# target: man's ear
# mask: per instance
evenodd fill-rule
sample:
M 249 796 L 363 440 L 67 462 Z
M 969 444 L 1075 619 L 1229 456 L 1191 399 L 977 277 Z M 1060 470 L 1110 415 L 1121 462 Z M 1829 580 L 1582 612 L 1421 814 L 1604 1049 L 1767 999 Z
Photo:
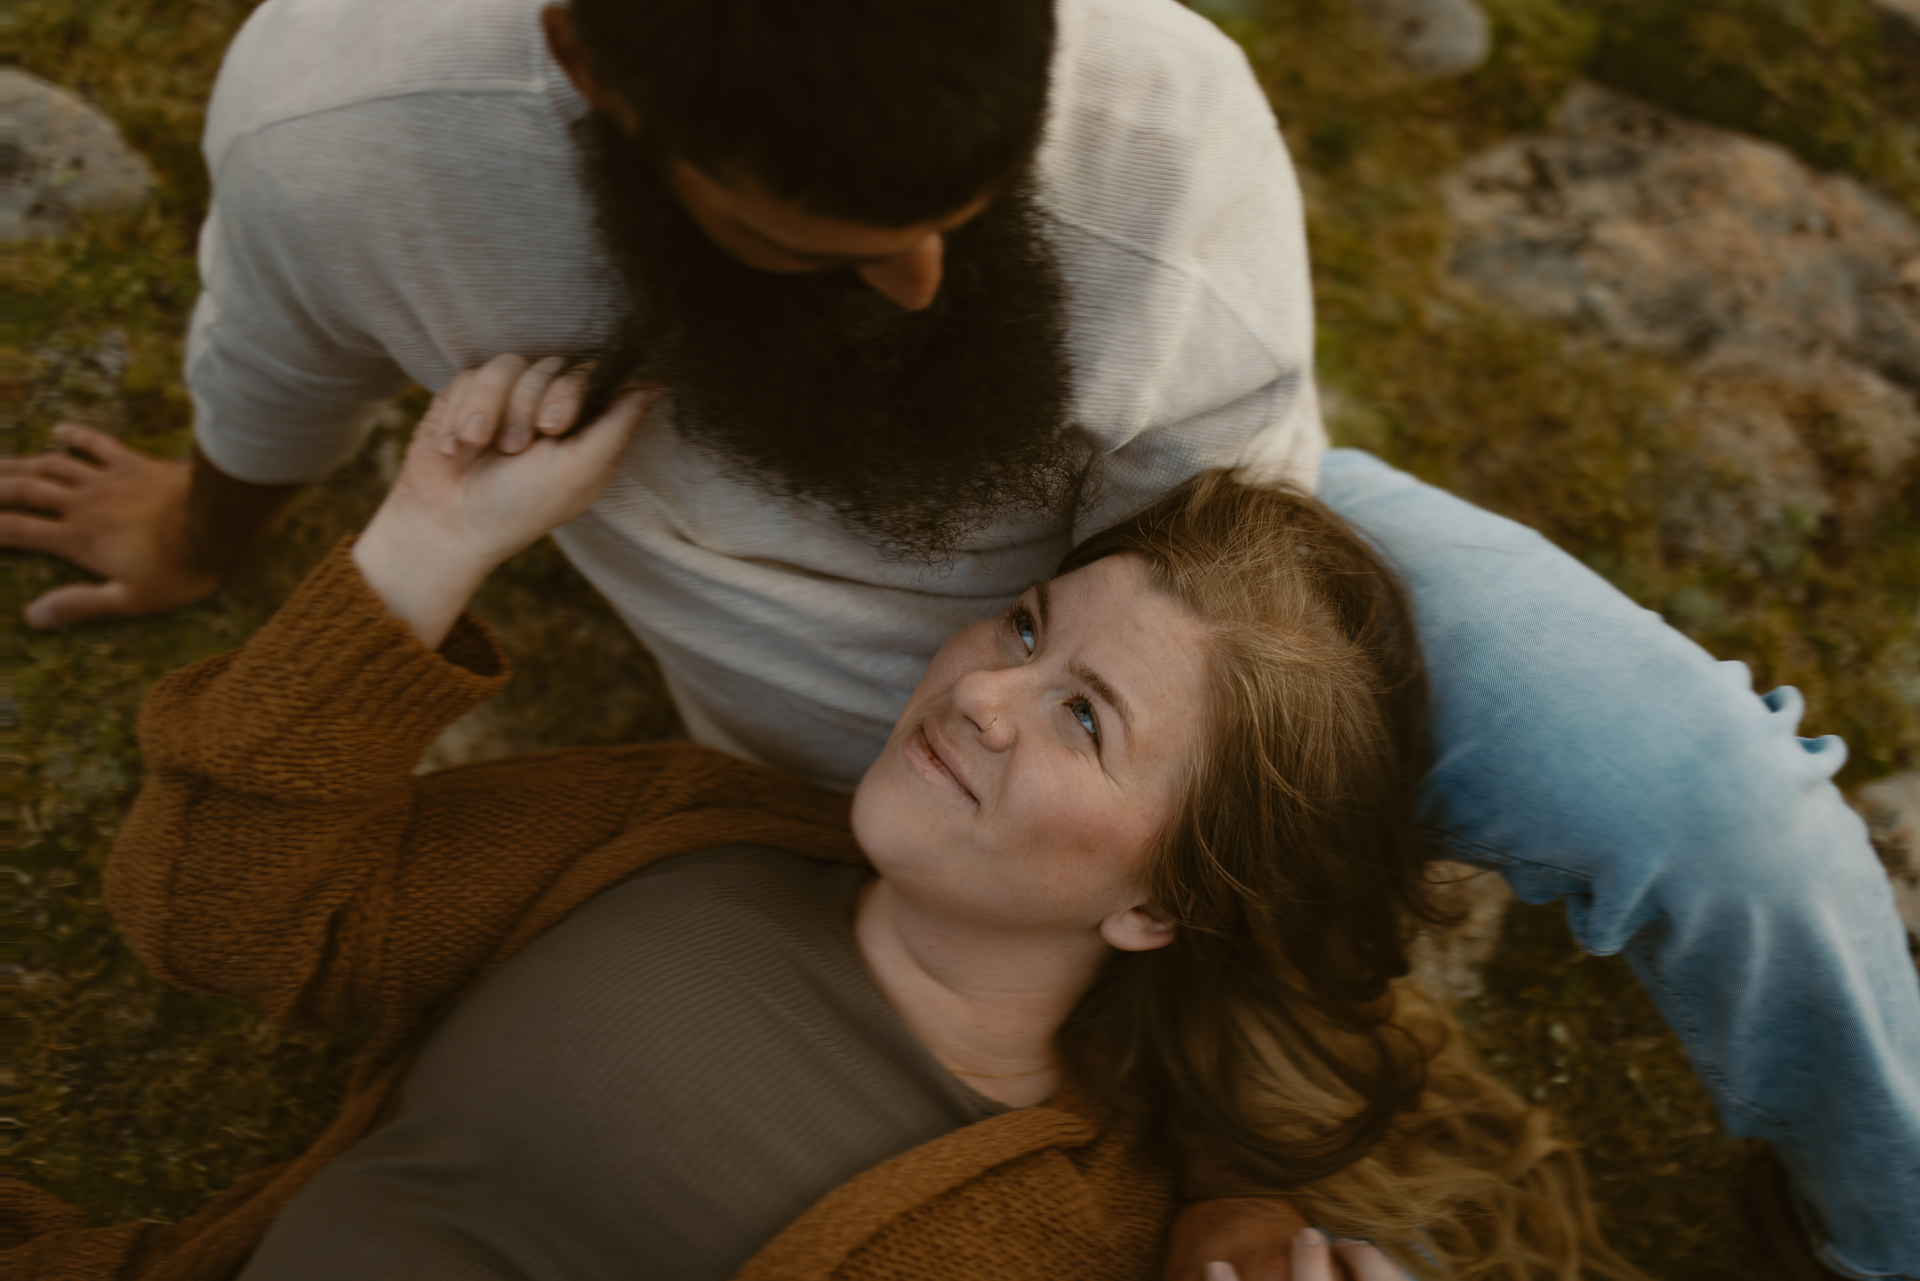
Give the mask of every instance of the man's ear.
M 591 58 L 574 25 L 570 11 L 565 5 L 551 4 L 541 10 L 541 22 L 549 51 L 565 72 L 573 86 L 592 107 L 612 119 L 628 134 L 638 134 L 637 117 L 625 100 L 598 80 L 594 72 Z
M 1151 951 L 1166 946 L 1174 941 L 1177 933 L 1175 925 L 1150 906 L 1143 903 L 1114 914 L 1101 922 L 1100 933 L 1104 941 L 1118 950 L 1133 952 Z

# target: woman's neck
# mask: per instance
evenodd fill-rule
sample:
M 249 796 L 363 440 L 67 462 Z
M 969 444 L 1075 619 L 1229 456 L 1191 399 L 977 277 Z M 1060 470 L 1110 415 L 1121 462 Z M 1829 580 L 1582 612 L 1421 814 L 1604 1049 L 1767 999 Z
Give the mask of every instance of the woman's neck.
M 1080 935 L 999 929 L 955 919 L 904 898 L 879 878 L 864 890 L 856 913 L 855 934 L 859 950 L 878 987 L 914 1034 L 945 1066 L 980 1095 L 1017 1106 L 1031 1106 L 1051 1096 L 1061 1081 L 1057 1032 L 1098 973 L 1108 949 L 1095 931 Z

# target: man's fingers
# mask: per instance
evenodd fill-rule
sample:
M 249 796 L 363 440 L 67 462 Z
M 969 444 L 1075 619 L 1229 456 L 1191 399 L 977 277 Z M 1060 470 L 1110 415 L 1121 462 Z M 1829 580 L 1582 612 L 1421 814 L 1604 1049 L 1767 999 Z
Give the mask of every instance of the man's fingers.
M 52 434 L 55 441 L 63 447 L 89 455 L 103 465 L 110 465 L 132 452 L 109 434 L 76 423 L 64 422 L 55 426 Z
M 14 513 L 0 512 L 0 547 L 47 553 L 71 559 L 70 543 L 73 531 L 72 526 L 63 521 Z
M 98 476 L 101 469 L 64 452 L 54 451 L 27 458 L 0 458 L 0 479 L 33 478 L 79 485 Z
M 66 452 L 49 452 L 25 461 L 25 470 L 45 479 L 75 486 L 83 484 L 98 477 L 101 473 L 101 467 L 81 460 Z
M 564 360 L 559 357 L 548 357 L 530 365 L 520 374 L 510 390 L 499 447 L 503 453 L 512 454 L 522 452 L 533 440 L 537 415 L 546 393 L 564 366 Z
M 1205 1266 L 1204 1281 L 1239 1281 L 1239 1276 L 1232 1264 L 1222 1261 L 1212 1261 Z
M 474 447 L 483 447 L 492 443 L 503 419 L 508 397 L 514 384 L 530 363 L 516 355 L 495 356 L 478 370 L 464 390 L 454 411 L 453 431 L 460 443 Z
M 70 487 L 32 476 L 22 477 L 0 474 L 0 507 L 21 507 L 48 512 L 63 513 L 76 492 Z
M 52 629 L 125 616 L 134 613 L 124 585 L 108 582 L 96 584 L 72 584 L 49 591 L 29 604 L 25 612 L 26 621 L 38 629 Z

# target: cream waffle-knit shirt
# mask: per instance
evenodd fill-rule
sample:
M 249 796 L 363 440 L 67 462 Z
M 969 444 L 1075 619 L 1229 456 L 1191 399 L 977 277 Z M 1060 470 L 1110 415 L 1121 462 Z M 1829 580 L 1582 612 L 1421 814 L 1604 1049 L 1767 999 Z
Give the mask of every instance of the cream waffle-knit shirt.
M 1060 0 L 1047 132 L 1038 160 L 1038 196 L 1068 290 L 1075 421 L 1099 463 L 1102 501 L 1070 526 L 1012 519 L 983 532 L 942 568 L 885 556 L 818 508 L 776 500 L 679 438 L 667 407 L 651 413 L 600 502 L 556 537 L 657 658 L 694 738 L 847 790 L 874 756 L 933 652 L 960 626 L 997 612 L 1083 538 L 1208 466 L 1252 465 L 1311 487 L 1325 442 L 1313 386 L 1311 301 L 1298 188 L 1273 117 L 1239 49 L 1208 22 L 1172 0 Z M 200 447 L 227 473 L 257 483 L 315 480 L 354 453 L 375 405 L 413 381 L 433 390 L 498 353 L 547 353 L 589 343 L 616 312 L 615 278 L 599 252 L 567 128 L 586 109 L 546 50 L 535 0 L 267 0 L 236 37 L 216 84 L 204 142 L 215 194 L 199 247 L 204 290 L 193 319 L 187 365 Z

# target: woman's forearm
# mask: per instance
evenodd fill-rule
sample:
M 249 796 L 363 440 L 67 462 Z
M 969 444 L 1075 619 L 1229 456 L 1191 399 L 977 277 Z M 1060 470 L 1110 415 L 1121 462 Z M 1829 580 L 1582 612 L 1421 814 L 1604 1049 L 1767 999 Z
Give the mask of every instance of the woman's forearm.
M 424 834 L 414 820 L 429 782 L 413 773 L 423 750 L 448 724 L 501 688 L 506 664 L 480 631 L 464 632 L 439 653 L 423 648 L 388 616 L 341 547 L 320 564 L 276 616 L 240 649 L 174 673 L 149 693 L 139 726 L 147 776 L 107 868 L 107 898 L 122 929 L 157 973 L 178 985 L 245 998 L 280 1018 L 329 1023 L 365 1016 L 369 983 L 354 966 L 328 963 L 329 953 L 368 930 L 381 931 L 401 867 L 415 860 Z M 462 811 L 446 824 L 455 838 L 473 840 L 472 820 Z
M 439 648 L 484 578 L 496 567 L 489 557 L 475 555 L 446 532 L 430 526 L 392 503 L 384 504 L 354 544 L 352 558 L 361 575 L 392 616 L 404 623 L 418 640 L 429 649 Z

